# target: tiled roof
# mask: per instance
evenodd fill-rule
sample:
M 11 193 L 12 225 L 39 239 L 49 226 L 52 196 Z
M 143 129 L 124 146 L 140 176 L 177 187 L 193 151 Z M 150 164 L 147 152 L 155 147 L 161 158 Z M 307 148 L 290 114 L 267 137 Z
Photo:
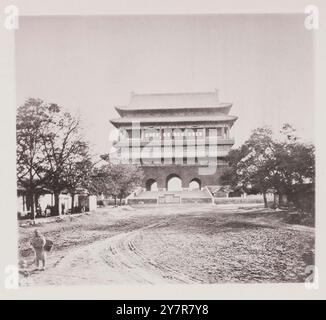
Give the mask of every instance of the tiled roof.
M 227 107 L 233 104 L 224 103 L 222 104 L 219 102 L 218 91 L 214 91 L 212 92 L 203 92 L 181 93 L 162 93 L 142 94 L 138 94 L 132 93 L 129 104 L 127 106 L 115 107 L 118 109 L 123 110 L 158 109 L 162 108 L 166 109 L 183 108 L 206 108 Z
M 236 116 L 224 115 L 205 115 L 203 116 L 195 116 L 173 117 L 145 117 L 141 118 L 135 117 L 124 117 L 111 120 L 110 120 L 112 124 L 130 123 L 134 122 L 143 123 L 171 123 L 194 122 L 207 122 L 230 121 L 234 122 L 237 118 Z

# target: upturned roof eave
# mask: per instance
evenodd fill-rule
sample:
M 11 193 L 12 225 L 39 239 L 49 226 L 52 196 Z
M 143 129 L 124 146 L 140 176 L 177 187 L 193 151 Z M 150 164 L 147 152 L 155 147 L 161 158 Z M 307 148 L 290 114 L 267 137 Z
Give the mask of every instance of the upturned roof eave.
M 185 109 L 183 110 L 192 109 L 192 110 L 199 109 L 221 109 L 226 108 L 230 109 L 233 105 L 233 103 L 223 102 L 225 103 L 220 103 L 219 105 L 211 106 L 208 105 L 204 106 L 145 106 L 141 107 L 137 106 L 131 106 L 127 105 L 121 106 L 116 106 L 114 107 L 116 111 L 117 111 L 120 115 L 122 110 L 124 112 L 129 111 L 149 111 L 170 110 L 180 110 Z
M 121 117 L 122 115 L 121 111 L 124 111 L 126 107 L 127 106 L 115 106 L 114 108 Z
M 234 123 L 238 118 L 239 117 L 234 116 L 230 116 L 229 115 L 230 119 L 188 119 L 184 118 L 180 119 L 174 119 L 164 120 L 164 118 L 162 118 L 158 120 L 154 120 L 150 118 L 145 118 L 146 120 L 145 122 L 144 119 L 139 120 L 138 118 L 133 119 L 128 119 L 122 118 L 112 119 L 110 120 L 111 124 L 115 126 L 120 125 L 130 124 L 134 122 L 137 122 L 142 124 L 155 123 L 192 123 L 215 122 L 219 122 L 223 123 L 227 122 L 231 123 L 231 127 Z

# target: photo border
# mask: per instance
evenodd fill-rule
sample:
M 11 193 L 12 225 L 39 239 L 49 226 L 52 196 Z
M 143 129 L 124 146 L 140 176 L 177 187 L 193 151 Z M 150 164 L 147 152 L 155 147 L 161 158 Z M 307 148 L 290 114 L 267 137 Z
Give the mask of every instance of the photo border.
M 200 0 L 165 1 L 153 0 L 149 1 L 141 0 L 110 1 L 106 0 L 81 0 L 77 1 L 57 0 L 21 0 L 17 1 L 2 1 L 0 5 L 1 14 L 0 41 L 0 87 L 1 115 L 0 119 L 1 165 L 0 210 L 2 214 L 0 236 L 1 251 L 0 268 L 0 299 L 124 299 L 206 299 L 210 300 L 221 299 L 318 299 L 325 298 L 326 289 L 326 252 L 323 245 L 326 241 L 326 206 L 322 200 L 326 193 L 326 171 L 323 166 L 326 162 L 325 144 L 324 140 L 326 115 L 324 107 L 326 103 L 324 86 L 326 71 L 326 50 L 325 1 L 280 0 L 276 1 L 248 0 L 225 0 L 221 1 L 207 0 Z M 16 96 L 15 89 L 15 50 L 14 31 L 4 29 L 5 16 L 5 8 L 8 4 L 18 6 L 20 16 L 44 16 L 63 15 L 67 16 L 128 15 L 233 14 L 265 14 L 304 13 L 305 7 L 310 4 L 319 7 L 319 29 L 306 32 L 314 32 L 315 54 L 315 111 L 315 119 L 316 169 L 316 265 L 318 269 L 318 283 L 319 289 L 309 289 L 303 284 L 218 284 L 196 285 L 132 285 L 53 287 L 25 287 L 17 289 L 6 289 L 5 284 L 8 276 L 6 268 L 11 265 L 17 265 L 17 221 L 15 206 L 16 202 L 15 151 L 16 153 L 15 128 Z

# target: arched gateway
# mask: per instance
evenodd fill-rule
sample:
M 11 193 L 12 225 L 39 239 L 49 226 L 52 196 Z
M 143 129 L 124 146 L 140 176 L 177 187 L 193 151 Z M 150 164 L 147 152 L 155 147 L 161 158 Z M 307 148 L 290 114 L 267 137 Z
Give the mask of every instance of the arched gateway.
M 180 177 L 178 175 L 174 174 L 170 174 L 166 179 L 166 190 L 169 191 L 182 191 L 182 181 Z
M 157 185 L 157 183 L 155 179 L 148 179 L 146 182 L 146 191 L 156 191 L 158 190 Z
M 189 189 L 192 190 L 200 190 L 201 188 L 201 183 L 200 179 L 196 178 L 192 179 L 189 183 Z

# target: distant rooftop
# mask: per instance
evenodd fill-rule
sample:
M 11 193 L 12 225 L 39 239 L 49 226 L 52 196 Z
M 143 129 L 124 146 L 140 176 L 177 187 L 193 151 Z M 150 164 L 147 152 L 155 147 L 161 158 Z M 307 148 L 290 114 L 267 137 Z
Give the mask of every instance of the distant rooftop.
M 121 106 L 115 108 L 118 110 L 131 110 L 158 109 L 165 108 L 163 109 L 196 108 L 224 108 L 232 105 L 233 104 L 219 103 L 218 90 L 211 92 L 199 92 L 177 93 L 149 93 L 143 94 L 135 93 L 131 93 L 130 101 L 127 106 Z

